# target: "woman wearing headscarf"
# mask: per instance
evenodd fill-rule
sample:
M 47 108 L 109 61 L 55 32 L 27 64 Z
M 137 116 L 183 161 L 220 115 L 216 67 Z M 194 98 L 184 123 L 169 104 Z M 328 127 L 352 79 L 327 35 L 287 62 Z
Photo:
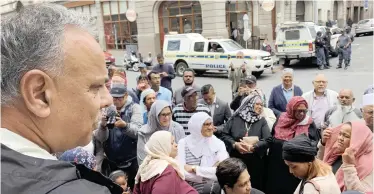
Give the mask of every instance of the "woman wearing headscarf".
M 149 140 L 144 147 L 147 154 L 148 155 L 144 158 L 144 162 L 139 166 L 138 172 L 135 178 L 135 183 L 134 194 L 197 194 L 196 190 L 191 187 L 188 183 L 184 181 L 184 177 L 183 168 L 182 170 L 175 159 L 178 151 L 177 145 L 171 133 L 167 131 L 157 131 L 151 136 Z
M 263 109 L 263 104 L 261 96 L 257 95 L 249 95 L 242 101 L 241 105 L 232 116 L 227 123 L 223 131 L 221 139 L 226 143 L 226 148 L 232 158 L 233 157 L 239 158 L 247 165 L 251 180 L 252 186 L 257 189 L 264 191 L 265 187 L 265 163 L 266 149 L 259 150 L 255 153 L 251 153 L 250 148 L 256 141 L 266 139 L 272 136 L 266 120 L 261 114 Z M 245 140 L 251 138 L 256 140 L 254 142 L 250 143 Z
M 301 179 L 301 182 L 295 190 L 294 194 L 312 194 L 316 193 L 321 194 L 340 194 L 341 192 L 338 184 L 330 166 L 327 164 L 316 158 L 317 152 L 316 142 L 310 140 L 306 134 L 301 134 L 283 144 L 283 157 L 285 164 L 289 167 L 289 171 L 297 178 Z
M 318 157 L 322 159 L 323 157 L 323 161 L 331 165 L 341 191 L 352 190 L 363 192 L 373 192 L 373 133 L 364 123 L 360 121 L 349 122 L 332 129 L 326 129 L 323 134 L 323 142 L 325 142 L 325 146 L 323 146 L 319 143 L 319 150 Z
M 147 89 L 142 92 L 139 101 L 140 99 L 141 110 L 142 108 L 144 124 L 147 124 L 148 120 L 148 113 L 150 110 L 151 106 L 154 102 L 156 98 L 156 94 L 154 90 L 152 89 Z
M 282 155 L 282 147 L 284 142 L 292 139 L 296 136 L 305 133 L 312 140 L 318 142 L 320 138 L 320 133 L 312 120 L 312 118 L 307 115 L 308 107 L 306 100 L 299 96 L 292 97 L 287 105 L 286 112 L 282 113 L 274 126 L 272 132 L 272 136 L 263 141 L 260 141 L 252 147 L 252 151 L 257 152 L 257 150 L 261 151 L 265 149 L 269 148 L 268 156 L 266 189 L 265 194 L 277 194 L 281 193 L 288 194 L 293 193 L 299 184 L 299 180 L 290 173 L 288 167 L 284 162 Z
M 152 135 L 154 132 L 163 130 L 171 132 L 177 143 L 181 139 L 185 137 L 185 133 L 183 128 L 180 124 L 173 121 L 171 117 L 172 114 L 170 105 L 168 102 L 161 100 L 156 100 L 152 105 L 150 110 L 148 114 L 148 123 L 144 125 L 140 128 L 138 132 L 137 151 L 138 164 L 141 164 L 143 160 L 146 156 L 146 153 L 144 149 L 144 146 Z
M 222 161 L 229 157 L 223 142 L 213 135 L 214 131 L 213 120 L 206 112 L 198 112 L 191 117 L 188 123 L 188 129 L 192 133 L 178 142 L 178 154 L 177 159 L 182 168 L 184 166 L 184 171 L 187 182 L 200 193 L 204 190 L 204 185 L 211 181 L 217 181 L 216 172 L 216 166 Z
M 82 148 L 83 147 L 78 147 L 64 152 L 59 158 L 59 160 L 65 161 L 68 162 L 72 162 L 78 164 L 82 164 L 86 166 L 88 168 L 94 170 L 96 170 L 96 163 L 95 156 Z

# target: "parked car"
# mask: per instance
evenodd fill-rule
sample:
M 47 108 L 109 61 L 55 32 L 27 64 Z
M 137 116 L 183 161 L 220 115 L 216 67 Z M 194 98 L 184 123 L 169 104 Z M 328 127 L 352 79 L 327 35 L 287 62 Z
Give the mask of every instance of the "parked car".
M 356 28 L 355 30 L 356 36 L 359 36 L 363 34 L 369 34 L 373 35 L 374 27 L 374 19 L 365 19 L 360 21 L 359 21 L 357 25 L 356 24 Z
M 107 68 L 111 65 L 115 65 L 115 61 L 116 61 L 115 57 L 110 53 L 106 51 L 104 51 L 105 59 L 106 64 Z
M 270 53 L 263 50 L 245 49 L 236 42 L 230 39 L 208 39 L 197 33 L 189 33 L 187 34 L 165 35 L 163 50 L 164 56 L 164 63 L 172 65 L 175 69 L 177 75 L 182 77 L 183 71 L 187 68 L 193 68 L 197 75 L 202 75 L 207 71 L 211 71 L 211 70 L 223 72 L 228 72 L 231 62 L 235 68 L 241 66 L 246 59 L 247 63 L 246 68 L 251 70 L 253 75 L 258 77 L 263 73 L 265 69 L 271 69 L 273 65 L 273 61 Z

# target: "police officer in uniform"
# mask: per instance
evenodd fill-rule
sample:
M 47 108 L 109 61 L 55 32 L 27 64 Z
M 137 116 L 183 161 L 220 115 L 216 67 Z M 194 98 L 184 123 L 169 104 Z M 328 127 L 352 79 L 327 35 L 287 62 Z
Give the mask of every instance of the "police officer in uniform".
M 345 70 L 348 68 L 349 64 L 349 56 L 348 47 L 350 46 L 351 42 L 351 40 L 349 36 L 346 32 L 347 31 L 343 31 L 343 34 L 340 36 L 339 37 L 337 43 L 337 47 L 339 55 L 339 63 L 337 67 L 337 69 L 342 68 L 342 65 L 344 59 L 345 66 Z
M 332 52 L 331 41 L 331 33 L 330 28 L 326 28 L 326 33 L 323 38 L 325 42 L 325 46 L 324 49 L 325 53 L 326 65 L 327 67 L 331 67 L 329 63 L 329 53 Z
M 323 70 L 325 68 L 327 69 L 330 68 L 326 66 L 325 51 L 325 42 L 320 31 L 318 31 L 317 34 L 315 41 L 316 54 L 317 60 L 317 65 L 318 65 L 320 70 Z
M 351 32 L 351 27 L 347 26 L 346 28 L 346 32 L 350 39 L 351 39 L 351 43 L 355 40 L 354 39 L 354 36 Z M 351 48 L 351 44 L 350 45 L 349 43 L 348 50 L 348 63 L 350 63 L 351 59 L 352 50 Z

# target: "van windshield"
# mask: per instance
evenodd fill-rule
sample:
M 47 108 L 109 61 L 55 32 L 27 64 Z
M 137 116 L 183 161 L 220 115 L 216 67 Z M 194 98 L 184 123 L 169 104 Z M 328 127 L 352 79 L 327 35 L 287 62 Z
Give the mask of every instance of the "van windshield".
M 285 39 L 288 40 L 299 40 L 300 38 L 300 31 L 298 30 L 287 30 L 289 31 L 285 31 Z
M 244 49 L 241 45 L 236 42 L 235 42 L 232 40 L 226 40 L 228 41 L 224 41 L 220 42 L 221 45 L 225 50 L 230 51 L 234 51 Z

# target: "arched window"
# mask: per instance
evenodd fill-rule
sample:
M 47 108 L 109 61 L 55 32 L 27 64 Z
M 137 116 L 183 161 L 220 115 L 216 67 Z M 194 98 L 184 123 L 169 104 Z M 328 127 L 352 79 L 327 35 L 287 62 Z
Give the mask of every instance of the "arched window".
M 236 0 L 232 0 L 230 1 L 226 1 L 226 24 L 229 36 L 240 44 L 244 47 L 245 47 L 245 42 L 243 39 L 244 26 L 243 17 L 246 13 L 247 14 L 251 22 L 252 20 L 252 15 L 248 13 L 247 2 L 245 1 Z M 252 28 L 250 24 L 249 27 L 252 32 Z
M 163 39 L 165 34 L 167 34 L 171 32 L 175 32 L 180 34 L 185 33 L 202 33 L 202 21 L 201 6 L 199 1 L 181 1 L 165 1 L 160 4 L 159 11 L 159 24 L 161 40 L 161 46 L 163 43 Z

